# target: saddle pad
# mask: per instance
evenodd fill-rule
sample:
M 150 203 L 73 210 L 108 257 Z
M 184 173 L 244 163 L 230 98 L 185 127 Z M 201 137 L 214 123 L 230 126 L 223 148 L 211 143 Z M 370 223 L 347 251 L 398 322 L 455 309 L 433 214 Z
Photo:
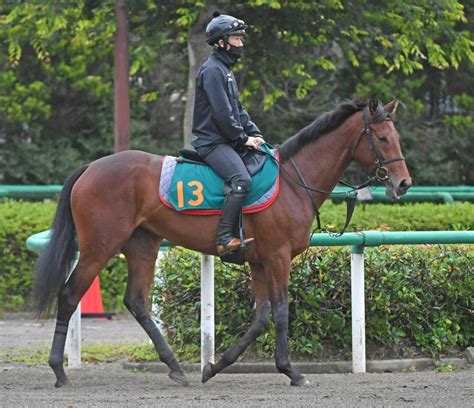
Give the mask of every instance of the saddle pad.
M 197 215 L 212 215 L 221 213 L 221 208 L 225 198 L 224 191 L 224 180 L 207 165 L 191 163 L 172 156 L 164 156 L 160 182 L 159 196 L 163 204 L 179 212 Z M 268 158 L 261 170 L 252 177 L 251 187 L 244 204 L 244 213 L 254 213 L 264 210 L 274 202 L 279 192 L 279 170 L 277 162 L 278 158 L 275 152 L 267 148 L 276 160 Z

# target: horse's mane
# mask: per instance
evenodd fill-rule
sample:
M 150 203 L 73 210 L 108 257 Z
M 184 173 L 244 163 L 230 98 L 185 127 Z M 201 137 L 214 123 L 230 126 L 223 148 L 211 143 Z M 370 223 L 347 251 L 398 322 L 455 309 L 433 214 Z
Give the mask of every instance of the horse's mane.
M 291 137 L 280 146 L 280 155 L 282 160 L 286 160 L 292 156 L 309 143 L 317 139 L 321 136 L 339 127 L 349 117 L 355 113 L 362 110 L 369 105 L 365 102 L 346 101 L 338 105 L 334 110 L 325 113 L 321 115 L 310 124 Z M 383 107 L 379 105 L 376 113 L 377 115 L 381 114 L 380 109 L 384 112 Z

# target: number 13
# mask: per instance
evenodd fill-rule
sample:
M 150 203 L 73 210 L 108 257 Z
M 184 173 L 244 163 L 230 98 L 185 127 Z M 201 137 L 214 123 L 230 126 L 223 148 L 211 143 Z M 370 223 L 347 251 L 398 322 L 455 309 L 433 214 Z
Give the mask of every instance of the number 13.
M 195 188 L 191 191 L 192 195 L 197 198 L 189 200 L 186 202 L 191 206 L 199 206 L 204 200 L 203 193 L 202 195 L 203 186 L 201 182 L 194 180 L 187 183 L 188 187 Z M 183 181 L 179 181 L 177 184 L 178 208 L 184 208 L 184 190 Z

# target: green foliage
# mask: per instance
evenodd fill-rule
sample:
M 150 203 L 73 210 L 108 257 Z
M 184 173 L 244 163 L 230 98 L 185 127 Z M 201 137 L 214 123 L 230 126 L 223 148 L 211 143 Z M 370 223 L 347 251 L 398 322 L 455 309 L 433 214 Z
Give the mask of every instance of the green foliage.
M 38 255 L 26 249 L 25 241 L 30 235 L 50 228 L 56 205 L 52 203 L 38 203 L 7 200 L 0 203 L 0 310 L 31 310 L 31 289 L 34 265 Z M 401 231 L 426 230 L 474 230 L 474 205 L 467 203 L 447 205 L 425 203 L 421 204 L 389 205 L 377 204 L 358 205 L 348 231 L 373 229 Z M 100 275 L 104 306 L 107 311 L 124 311 L 123 296 L 125 292 L 127 276 L 127 264 L 123 259 L 113 258 Z M 345 205 L 327 201 L 321 209 L 322 224 L 332 229 L 339 229 L 345 222 Z M 187 283 L 191 296 L 195 296 L 198 290 L 192 281 Z M 172 279 L 184 279 L 176 274 Z M 199 307 L 196 306 L 196 316 L 199 316 Z M 230 288 L 233 282 L 228 282 Z M 187 269 L 191 265 L 184 265 Z
M 25 203 L 6 200 L 0 204 L 0 286 L 1 307 L 10 310 L 23 310 L 30 305 L 30 301 L 32 281 L 32 271 L 37 255 L 26 249 L 26 239 L 32 234 L 49 228 L 55 209 L 56 205 L 52 203 L 47 204 L 39 203 Z
M 410 170 L 418 184 L 469 184 L 474 182 L 472 159 L 472 101 L 467 101 L 474 76 L 473 71 L 472 3 L 454 0 L 434 2 L 420 0 L 400 3 L 386 0 L 375 2 L 364 0 L 348 3 L 337 0 L 309 1 L 254 0 L 245 2 L 180 0 L 157 3 L 151 0 L 131 0 L 123 2 L 128 8 L 130 39 L 129 50 L 133 147 L 157 153 L 174 153 L 182 144 L 182 124 L 187 85 L 187 43 L 189 32 L 200 33 L 204 43 L 204 27 L 195 27 L 202 13 L 210 13 L 215 8 L 243 18 L 249 25 L 245 58 L 235 69 L 244 103 L 270 143 L 280 143 L 338 102 L 377 93 L 385 102 L 397 95 L 407 105 L 398 125 Z M 61 184 L 72 168 L 113 152 L 113 57 L 115 18 L 113 2 L 77 1 L 46 2 L 13 0 L 0 4 L 0 119 L 3 125 L 0 137 L 0 174 L 8 183 Z M 358 171 L 351 169 L 348 174 L 355 177 Z
M 37 253 L 27 250 L 26 245 L 26 239 L 33 234 L 50 228 L 56 207 L 56 203 L 27 202 L 6 200 L 0 203 L 0 311 L 26 311 L 32 310 L 32 293 L 33 271 L 35 263 L 38 257 Z M 123 296 L 125 292 L 127 274 L 127 266 L 123 260 L 113 259 L 101 273 L 100 277 L 101 281 L 102 296 L 105 310 L 124 311 Z
M 469 246 L 419 246 L 370 248 L 366 252 L 366 335 L 372 350 L 386 348 L 399 357 L 421 352 L 436 355 L 463 349 L 474 341 L 474 327 L 471 315 L 474 287 L 474 253 Z M 351 348 L 350 281 L 350 249 L 334 247 L 313 249 L 293 262 L 289 290 L 290 312 L 289 347 L 294 357 L 326 358 L 325 353 L 349 356 Z M 161 284 L 155 288 L 155 298 L 168 334 L 168 338 L 176 351 L 186 356 L 199 354 L 200 260 L 197 254 L 181 249 L 171 249 L 161 265 Z M 238 267 L 215 262 L 216 347 L 218 352 L 226 351 L 247 330 L 252 318 L 252 300 L 249 289 L 250 279 L 248 266 Z M 259 357 L 273 356 L 275 344 L 274 328 L 271 324 L 269 329 L 258 338 L 254 352 Z
M 81 361 L 85 364 L 103 362 L 110 362 L 131 359 L 135 361 L 156 361 L 157 355 L 152 344 L 146 343 L 135 343 L 131 344 L 125 343 L 111 343 L 109 344 L 99 344 L 83 345 L 81 352 Z M 47 365 L 50 349 L 50 345 L 42 345 L 36 349 L 29 348 L 25 349 L 5 350 L 0 348 L 0 356 L 1 360 L 13 363 L 23 363 L 30 366 Z
M 449 205 L 442 205 L 431 203 L 405 204 L 401 205 L 371 204 L 357 204 L 352 220 L 347 230 L 352 231 L 370 230 L 417 231 L 458 230 L 474 230 L 474 205 L 466 202 Z M 346 204 L 334 204 L 330 201 L 326 201 L 321 209 L 321 220 L 323 225 L 330 229 L 340 229 L 344 225 L 346 216 Z
M 0 39 L 7 53 L 0 53 L 0 116 L 4 125 L 0 142 L 1 165 L 0 172 L 8 183 L 62 183 L 70 171 L 78 166 L 113 152 L 113 57 L 115 24 L 114 3 L 81 1 L 52 2 L 34 1 L 28 2 L 14 1 L 0 4 Z M 133 85 L 131 92 L 134 140 L 133 147 L 157 150 L 156 142 L 150 135 L 150 131 L 143 119 L 143 109 L 137 89 Z M 132 47 L 131 54 L 133 61 L 131 67 L 134 78 L 140 77 L 142 70 L 150 70 L 156 54 L 148 45 L 140 43 Z M 156 13 L 150 1 L 137 3 L 144 13 L 140 17 L 140 26 L 136 31 L 136 36 L 146 36 L 159 48 L 163 35 L 150 30 L 150 20 Z M 131 27 L 135 25 L 136 19 L 131 17 Z
M 474 132 L 474 118 L 473 114 L 474 96 L 463 93 L 454 97 L 454 102 L 458 108 L 456 112 L 444 118 L 444 122 L 449 132 L 449 137 L 443 141 L 444 150 L 447 162 L 459 168 L 459 172 L 464 175 L 465 180 L 470 180 L 474 179 L 474 156 L 471 154 L 474 149 L 474 139 L 472 135 Z
M 127 311 L 123 303 L 123 298 L 125 293 L 128 273 L 128 266 L 124 259 L 114 258 L 108 264 L 106 268 L 101 271 L 100 276 L 102 298 L 105 311 L 113 311 L 118 312 Z
M 456 367 L 454 364 L 446 363 L 447 364 L 442 364 L 434 370 L 437 372 L 442 372 L 447 373 L 455 371 Z
M 415 247 L 411 246 L 406 248 L 383 249 L 381 263 L 375 250 L 368 251 L 366 275 L 368 280 L 367 309 L 367 334 L 369 338 L 383 345 L 392 344 L 403 346 L 412 343 L 422 350 L 436 354 L 445 352 L 452 347 L 465 347 L 473 340 L 474 328 L 469 309 L 472 304 L 472 291 L 474 287 L 473 252 L 470 246 L 458 247 Z
M 50 228 L 56 205 L 52 203 L 40 203 L 5 200 L 0 205 L 0 263 L 1 267 L 0 280 L 0 310 L 31 310 L 31 289 L 34 265 L 38 255 L 26 249 L 25 241 L 30 235 Z M 358 205 L 348 231 L 376 229 L 400 231 L 427 230 L 474 230 L 474 205 L 467 203 L 447 205 L 425 203 L 423 204 L 388 205 L 379 204 Z M 124 311 L 123 296 L 125 292 L 127 276 L 127 264 L 123 259 L 113 258 L 100 275 L 104 306 L 107 311 Z M 345 205 L 327 201 L 321 209 L 322 224 L 332 229 L 340 228 L 344 224 L 345 216 Z M 187 282 L 187 286 L 191 292 L 188 296 L 195 296 L 198 290 L 192 282 Z M 185 279 L 176 274 L 172 279 Z M 196 312 L 199 317 L 199 307 L 196 305 Z M 228 282 L 230 288 L 233 282 Z M 186 269 L 191 266 L 185 264 Z
M 71 169 L 86 161 L 111 152 L 102 147 L 111 145 L 112 137 L 107 144 L 107 133 L 111 135 L 111 114 L 107 119 L 108 125 L 98 129 L 96 127 L 110 105 L 112 68 L 108 61 L 112 55 L 114 26 L 113 21 L 113 3 L 106 3 L 101 7 L 91 7 L 85 1 L 60 3 L 36 1 L 27 2 L 13 1 L 0 5 L 0 38 L 3 44 L 8 44 L 8 56 L 0 53 L 0 114 L 5 124 L 6 134 L 11 135 L 4 140 L 4 146 L 0 146 L 4 164 L 4 176 L 7 181 L 18 183 L 29 181 L 35 183 L 62 182 Z M 87 138 L 97 142 L 87 146 Z
M 472 140 L 462 128 L 452 126 L 453 121 L 459 126 L 459 115 L 472 123 L 472 109 L 465 111 L 457 100 L 464 93 L 466 84 L 472 84 L 473 51 L 472 22 L 472 5 L 457 1 L 433 2 L 419 0 L 403 3 L 387 1 L 346 3 L 337 1 L 317 2 L 252 2 L 254 9 L 235 7 L 235 12 L 250 23 L 248 49 L 242 74 L 247 83 L 242 94 L 252 106 L 249 110 L 271 143 L 282 142 L 320 114 L 331 109 L 335 103 L 350 97 L 356 98 L 376 94 L 385 102 L 397 96 L 404 103 L 397 122 L 403 149 L 414 180 L 419 184 L 471 184 L 474 180 L 472 161 Z M 349 179 L 354 180 L 361 175 L 362 171 L 352 168 L 348 172 Z

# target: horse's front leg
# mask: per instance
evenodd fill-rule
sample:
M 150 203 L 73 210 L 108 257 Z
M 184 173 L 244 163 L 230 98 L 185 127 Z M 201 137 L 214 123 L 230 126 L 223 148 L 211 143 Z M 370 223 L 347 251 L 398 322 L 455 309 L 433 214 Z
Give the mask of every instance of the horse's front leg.
M 270 306 L 267 283 L 264 275 L 264 271 L 261 265 L 251 264 L 252 276 L 252 290 L 255 300 L 255 316 L 249 329 L 241 339 L 230 349 L 225 352 L 220 360 L 216 364 L 208 363 L 204 368 L 202 374 L 202 382 L 204 383 L 221 371 L 221 370 L 235 362 L 237 359 L 256 338 L 263 333 L 268 323 L 269 318 Z
M 276 333 L 276 349 L 275 360 L 278 371 L 288 376 L 291 380 L 291 385 L 296 386 L 300 386 L 308 384 L 306 378 L 291 366 L 288 355 L 288 317 L 289 313 L 288 308 L 288 290 L 290 266 L 290 259 L 285 258 L 280 259 L 274 258 L 269 266 L 272 272 L 267 274 L 271 276 L 270 294 L 272 310 Z
M 288 376 L 291 380 L 291 385 L 296 386 L 306 385 L 308 382 L 304 376 L 291 366 L 288 355 L 288 344 L 287 340 L 288 332 L 288 298 L 286 293 L 283 298 L 272 300 L 272 310 L 276 333 L 276 349 L 275 360 L 278 371 Z

